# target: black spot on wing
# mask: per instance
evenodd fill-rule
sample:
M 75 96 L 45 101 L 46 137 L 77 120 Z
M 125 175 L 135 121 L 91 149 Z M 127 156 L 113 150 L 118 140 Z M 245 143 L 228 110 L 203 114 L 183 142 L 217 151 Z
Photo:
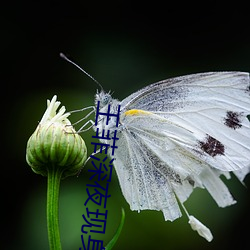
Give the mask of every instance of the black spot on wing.
M 224 124 L 230 128 L 234 129 L 234 130 L 239 128 L 242 127 L 241 122 L 242 113 L 230 111 L 227 111 L 226 118 L 224 118 Z
M 211 156 L 214 157 L 217 155 L 224 155 L 224 150 L 225 152 L 224 146 L 221 142 L 212 137 L 208 135 L 207 136 L 204 141 L 199 141 L 199 145 L 202 150 Z
M 189 183 L 193 188 L 195 184 L 195 181 L 189 176 L 186 178 Z
M 248 85 L 246 91 L 246 92 L 250 94 L 250 85 Z

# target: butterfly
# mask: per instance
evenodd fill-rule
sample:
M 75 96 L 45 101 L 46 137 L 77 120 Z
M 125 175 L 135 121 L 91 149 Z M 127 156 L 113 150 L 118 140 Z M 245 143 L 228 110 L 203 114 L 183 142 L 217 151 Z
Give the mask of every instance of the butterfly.
M 95 129 L 100 132 L 109 130 L 112 134 L 117 129 L 117 148 L 114 153 L 114 164 L 123 195 L 130 206 L 131 210 L 159 210 L 163 212 L 165 220 L 173 221 L 182 215 L 179 203 L 183 207 L 188 216 L 192 228 L 209 241 L 213 238 L 208 228 L 193 217 L 189 215 L 183 204 L 196 187 L 205 188 L 221 208 L 236 203 L 220 176 L 224 175 L 229 179 L 232 172 L 242 183 L 246 175 L 250 170 L 250 124 L 248 116 L 250 112 L 250 91 L 249 74 L 242 72 L 207 72 L 172 78 L 154 83 L 139 90 L 121 101 L 112 98 L 111 94 L 102 90 L 97 92 L 95 99 L 95 104 L 99 103 L 100 112 L 107 112 L 110 107 L 110 113 L 115 113 L 120 106 L 120 120 L 117 128 L 115 122 L 115 118 L 111 117 L 107 126 L 105 119 L 100 119 Z M 101 143 L 109 143 L 104 138 Z
M 91 119 L 81 127 L 78 132 L 86 131 L 85 126 L 90 122 L 96 132 L 101 138 L 103 131 L 108 131 L 118 138 L 115 152 L 109 149 L 110 156 L 114 156 L 114 164 L 123 195 L 130 206 L 131 210 L 161 210 L 166 221 L 173 221 L 182 215 L 179 204 L 189 218 L 190 227 L 207 240 L 211 241 L 213 237 L 209 229 L 193 216 L 189 214 L 183 203 L 187 200 L 193 191 L 197 187 L 206 189 L 220 207 L 226 207 L 236 202 L 230 193 L 227 187 L 220 177 L 223 175 L 229 179 L 232 173 L 243 183 L 244 178 L 250 171 L 250 87 L 249 74 L 244 72 L 211 72 L 194 74 L 172 78 L 154 83 L 139 90 L 121 101 L 113 98 L 110 93 L 105 92 L 99 82 L 76 64 L 61 53 L 61 57 L 74 65 L 93 80 L 101 87 L 101 92 L 97 91 L 95 98 L 95 108 L 79 122 L 88 118 L 93 112 L 106 113 L 120 113 L 119 124 L 112 115 L 106 122 L 102 117 L 94 123 Z M 104 144 L 109 144 L 105 138 L 99 140 Z M 88 107 L 78 111 L 82 111 L 93 107 Z

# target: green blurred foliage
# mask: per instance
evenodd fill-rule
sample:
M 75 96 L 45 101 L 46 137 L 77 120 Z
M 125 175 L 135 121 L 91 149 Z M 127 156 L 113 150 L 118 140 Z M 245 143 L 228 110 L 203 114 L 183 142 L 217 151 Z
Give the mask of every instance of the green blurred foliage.
M 10 15 L 6 15 L 4 28 L 2 29 L 3 43 L 1 47 L 3 51 L 2 64 L 4 87 L 2 109 L 4 113 L 3 131 L 4 161 L 2 165 L 4 183 L 8 182 L 2 189 L 4 201 L 3 249 L 48 250 L 46 226 L 46 179 L 33 173 L 25 161 L 25 152 L 27 140 L 35 129 L 46 107 L 46 100 L 57 94 L 59 100 L 69 111 L 93 105 L 95 93 L 98 85 L 59 57 L 60 52 L 67 54 L 77 63 L 100 82 L 105 90 L 114 92 L 112 96 L 121 100 L 138 89 L 151 83 L 170 77 L 198 72 L 225 70 L 234 70 L 249 71 L 250 46 L 246 35 L 244 14 L 237 15 L 239 11 L 234 7 L 224 18 L 218 9 L 200 13 L 195 11 L 186 13 L 163 8 L 155 4 L 144 9 L 134 8 L 132 3 L 103 4 L 96 6 L 82 4 L 45 4 L 41 5 L 16 4 L 14 8 L 8 7 Z M 121 192 L 115 171 L 114 170 L 110 190 L 111 196 L 108 202 L 108 214 L 106 234 L 102 236 L 106 244 L 112 237 L 121 219 L 121 207 L 125 208 L 126 218 L 124 228 L 114 249 L 215 249 L 228 248 L 235 243 L 241 249 L 248 249 L 249 221 L 249 191 L 234 178 L 225 181 L 239 203 L 229 208 L 219 208 L 205 190 L 196 190 L 187 202 L 188 211 L 210 228 L 215 238 L 210 244 L 192 231 L 185 216 L 173 222 L 165 222 L 161 212 L 153 211 L 131 211 Z M 63 250 L 79 249 L 81 245 L 81 227 L 83 223 L 84 203 L 86 199 L 86 184 L 88 180 L 87 169 L 91 167 L 88 163 L 78 177 L 71 177 L 62 181 L 60 196 L 60 225 Z M 91 143 L 92 130 L 82 134 L 90 154 L 93 149 Z M 76 121 L 81 117 L 81 113 L 72 115 L 71 121 Z M 250 186 L 249 176 L 245 185 Z

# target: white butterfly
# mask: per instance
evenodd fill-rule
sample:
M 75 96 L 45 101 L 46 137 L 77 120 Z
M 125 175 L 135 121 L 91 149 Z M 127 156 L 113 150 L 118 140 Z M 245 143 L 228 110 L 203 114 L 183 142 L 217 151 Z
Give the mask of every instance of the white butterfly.
M 102 91 L 96 94 L 95 102 L 100 101 L 100 112 L 107 112 L 109 104 L 111 108 L 110 113 L 116 113 L 120 104 L 120 119 L 119 126 L 115 127 L 115 118 L 111 118 L 107 126 L 105 119 L 100 119 L 97 126 L 100 134 L 102 130 L 118 131 L 117 136 L 119 140 L 115 143 L 118 147 L 114 154 L 114 164 L 123 194 L 130 206 L 131 210 L 161 210 L 166 220 L 172 221 L 181 216 L 178 200 L 188 215 L 190 226 L 209 241 L 212 240 L 212 234 L 205 226 L 187 212 L 183 204 L 190 195 L 195 187 L 206 188 L 220 208 L 236 203 L 228 189 L 219 176 L 224 174 L 228 179 L 232 171 L 241 182 L 249 171 L 250 173 L 250 123 L 247 117 L 250 113 L 250 93 L 249 74 L 240 72 L 212 72 L 183 76 L 161 81 L 150 85 L 130 95 L 121 102 L 112 98 L 110 94 Z M 104 143 L 110 143 L 105 140 L 100 141 Z

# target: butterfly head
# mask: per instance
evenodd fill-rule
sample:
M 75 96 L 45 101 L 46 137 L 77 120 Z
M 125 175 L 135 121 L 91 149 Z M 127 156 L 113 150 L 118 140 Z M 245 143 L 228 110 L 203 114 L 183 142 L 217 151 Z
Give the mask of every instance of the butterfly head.
M 110 130 L 111 135 L 116 129 L 117 131 L 117 118 L 116 114 L 121 111 L 120 110 L 119 105 L 120 102 L 116 99 L 112 98 L 110 92 L 106 92 L 102 90 L 99 92 L 98 90 L 95 96 L 95 105 L 98 110 L 98 114 L 99 112 L 103 113 L 99 116 L 98 123 L 96 127 L 97 128 L 98 128 L 100 132 L 104 130 Z M 106 120 L 107 118 L 103 116 L 105 113 L 110 114 L 108 122 L 108 124 Z M 99 101 L 99 106 L 98 104 Z
M 109 92 L 107 93 L 102 90 L 99 93 L 98 89 L 97 92 L 95 96 L 95 106 L 97 106 L 97 102 L 100 101 L 100 108 L 102 108 L 110 104 L 111 104 L 112 100 L 112 97 L 110 93 Z

